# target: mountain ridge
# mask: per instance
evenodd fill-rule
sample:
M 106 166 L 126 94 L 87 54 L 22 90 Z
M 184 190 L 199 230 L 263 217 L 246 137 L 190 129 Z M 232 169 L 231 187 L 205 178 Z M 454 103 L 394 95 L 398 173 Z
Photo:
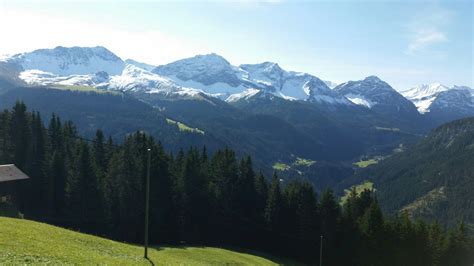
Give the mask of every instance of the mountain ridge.
M 404 120 L 417 121 L 421 115 L 435 125 L 454 119 L 474 115 L 474 94 L 469 87 L 455 87 L 449 88 L 440 84 L 436 86 L 421 86 L 398 92 L 386 82 L 375 76 L 369 76 L 362 80 L 345 82 L 331 88 L 334 84 L 307 73 L 283 70 L 278 63 L 266 61 L 262 63 L 233 65 L 223 57 L 214 53 L 194 56 L 156 67 L 130 59 L 124 61 L 105 47 L 65 47 L 59 46 L 52 49 L 41 49 L 4 58 L 0 62 L 3 80 L 9 78 L 10 82 L 34 85 L 89 86 L 106 90 L 115 90 L 137 94 L 142 100 L 148 97 L 155 98 L 152 93 L 164 98 L 176 99 L 180 97 L 200 99 L 212 97 L 225 101 L 234 102 L 243 97 L 247 100 L 253 97 L 276 97 L 291 101 L 306 101 L 333 111 L 353 106 L 361 106 L 385 116 L 400 117 Z
M 365 95 L 361 95 L 360 90 L 355 94 L 349 92 L 347 87 L 354 85 L 354 81 L 350 81 L 337 85 L 328 81 L 324 81 L 313 75 L 301 72 L 287 71 L 281 68 L 278 63 L 267 61 L 255 64 L 242 64 L 234 67 L 223 57 L 215 53 L 200 55 L 175 61 L 165 65 L 155 66 L 130 59 L 124 61 L 105 47 L 100 46 L 90 47 L 81 47 L 77 46 L 69 47 L 58 46 L 52 49 L 40 49 L 3 58 L 0 63 L 6 63 L 17 66 L 20 70 L 19 78 L 27 83 L 45 85 L 57 83 L 64 85 L 82 85 L 93 86 L 107 89 L 107 78 L 115 76 L 122 76 L 129 65 L 140 68 L 151 73 L 143 72 L 145 77 L 134 77 L 142 80 L 136 83 L 137 91 L 141 88 L 148 92 L 161 91 L 167 86 L 171 93 L 179 87 L 188 89 L 183 91 L 194 90 L 194 94 L 201 92 L 224 100 L 233 94 L 238 94 L 250 89 L 255 89 L 265 91 L 283 99 L 311 101 L 317 103 L 332 104 L 359 105 L 371 108 L 380 102 L 365 98 L 367 91 L 375 88 L 382 90 L 390 87 L 393 93 L 400 93 L 375 76 L 369 76 L 362 80 L 376 86 L 365 86 Z M 441 92 L 462 87 L 456 87 L 449 88 L 440 84 L 436 86 L 422 85 L 400 92 L 403 97 L 413 102 L 421 114 L 427 113 L 429 106 Z M 133 82 L 128 82 L 126 87 L 111 86 L 117 90 L 129 90 Z M 142 86 L 147 77 L 150 86 Z M 156 80 L 162 80 L 165 84 L 157 84 Z M 153 90 L 154 85 L 162 90 Z M 342 88 L 347 91 L 341 93 Z M 158 75 L 153 77 L 150 73 Z M 101 79 L 97 80 L 99 75 Z

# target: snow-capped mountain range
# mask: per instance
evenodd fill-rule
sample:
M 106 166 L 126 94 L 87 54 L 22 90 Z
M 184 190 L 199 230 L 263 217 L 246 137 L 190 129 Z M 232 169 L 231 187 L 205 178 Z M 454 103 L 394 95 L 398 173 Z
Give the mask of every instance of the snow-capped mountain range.
M 231 65 L 227 60 L 220 56 L 215 54 L 208 54 L 180 60 L 166 65 L 160 66 L 153 70 L 154 73 L 170 78 L 176 83 L 184 87 L 198 88 L 206 92 L 220 97 L 229 101 L 236 101 L 241 97 L 249 97 L 249 89 L 252 95 L 256 95 L 259 90 L 288 100 L 311 100 L 330 103 L 341 104 L 352 104 L 332 91 L 325 83 L 315 76 L 304 73 L 288 71 L 283 70 L 277 63 L 269 62 L 265 62 L 258 64 L 245 64 L 238 66 Z
M 401 92 L 403 96 L 412 101 L 415 105 L 420 113 L 424 114 L 429 112 L 434 108 L 474 108 L 474 90 L 468 87 L 462 86 L 458 86 L 448 87 L 439 83 L 434 83 L 432 84 L 423 84 Z
M 216 54 L 199 55 L 156 67 L 130 59 L 124 61 L 104 47 L 74 47 L 68 48 L 59 46 L 53 49 L 42 49 L 1 58 L 0 62 L 16 69 L 19 78 L 29 85 L 93 86 L 100 89 L 113 90 L 134 93 L 149 93 L 167 95 L 192 97 L 198 95 L 217 97 L 231 103 L 242 99 L 246 100 L 259 95 L 270 95 L 292 101 L 299 100 L 328 105 L 361 106 L 371 109 L 384 108 L 397 112 L 410 111 L 416 107 L 421 114 L 426 113 L 435 108 L 450 108 L 462 102 L 462 109 L 474 109 L 474 91 L 467 87 L 456 87 L 449 88 L 440 84 L 422 85 L 399 93 L 388 84 L 375 76 L 371 76 L 359 81 L 350 81 L 338 85 L 329 81 L 324 81 L 315 76 L 306 73 L 283 70 L 277 63 L 269 62 L 254 64 L 231 65 L 226 59 Z

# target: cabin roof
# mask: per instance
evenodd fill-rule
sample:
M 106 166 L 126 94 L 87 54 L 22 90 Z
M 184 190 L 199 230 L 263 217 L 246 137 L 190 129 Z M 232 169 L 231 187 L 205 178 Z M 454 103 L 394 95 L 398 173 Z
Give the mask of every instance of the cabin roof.
M 0 165 L 0 183 L 9 181 L 18 180 L 28 179 L 29 177 L 14 165 L 12 164 L 8 164 L 6 165 Z

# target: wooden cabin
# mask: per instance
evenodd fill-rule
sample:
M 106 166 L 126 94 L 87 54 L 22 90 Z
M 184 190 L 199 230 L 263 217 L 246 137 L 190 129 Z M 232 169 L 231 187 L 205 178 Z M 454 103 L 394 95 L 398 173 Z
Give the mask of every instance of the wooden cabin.
M 9 164 L 7 165 L 0 165 L 0 203 L 4 203 L 6 202 L 11 203 L 15 203 L 20 187 L 21 183 L 30 178 L 13 164 Z

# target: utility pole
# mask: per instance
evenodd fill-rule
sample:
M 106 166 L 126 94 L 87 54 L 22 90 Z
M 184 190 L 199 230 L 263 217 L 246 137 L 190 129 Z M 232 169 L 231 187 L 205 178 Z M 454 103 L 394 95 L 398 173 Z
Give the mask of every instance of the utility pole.
M 323 235 L 321 235 L 320 238 L 321 239 L 320 242 L 320 261 L 319 266 L 322 266 L 322 258 L 323 242 Z
M 144 256 L 147 260 L 148 258 L 148 237 L 149 217 L 149 196 L 150 178 L 150 174 L 151 154 L 151 150 L 149 147 L 147 150 L 148 159 L 147 166 L 146 187 L 145 189 L 146 191 L 145 214 L 145 231 L 144 242 L 145 247 L 144 252 Z

